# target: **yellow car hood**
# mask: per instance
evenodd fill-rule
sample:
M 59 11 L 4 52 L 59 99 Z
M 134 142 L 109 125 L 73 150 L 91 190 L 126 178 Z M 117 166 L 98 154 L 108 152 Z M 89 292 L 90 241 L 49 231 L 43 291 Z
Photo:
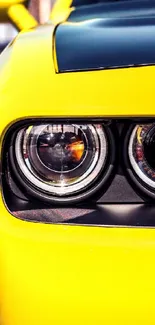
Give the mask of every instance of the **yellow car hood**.
M 126 116 L 153 116 L 155 104 L 155 67 L 153 66 L 95 71 L 64 73 L 56 73 L 54 49 L 55 44 L 54 29 L 53 25 L 47 25 L 20 34 L 12 44 L 2 53 L 0 61 L 0 85 L 1 111 L 5 113 L 1 127 L 1 133 L 4 127 L 18 119 L 29 117 L 46 117 L 50 116 L 57 117 L 89 117 L 93 116 L 97 117 Z

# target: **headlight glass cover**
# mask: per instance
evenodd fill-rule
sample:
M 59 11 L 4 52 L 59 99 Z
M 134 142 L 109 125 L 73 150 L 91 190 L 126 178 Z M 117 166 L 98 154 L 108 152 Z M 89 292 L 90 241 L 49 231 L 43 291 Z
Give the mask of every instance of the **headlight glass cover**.
M 65 196 L 70 196 L 85 190 L 94 183 L 104 169 L 106 163 L 108 150 L 108 143 L 105 131 L 101 124 L 85 124 L 81 125 L 75 124 L 54 124 L 51 123 L 47 124 L 30 125 L 19 130 L 16 136 L 14 148 L 16 162 L 18 167 L 24 178 L 30 184 L 37 189 L 49 194 L 60 197 Z
M 150 124 L 146 124 L 136 125 L 132 131 L 129 141 L 128 153 L 130 162 L 134 171 L 139 178 L 143 185 L 152 189 L 155 190 L 155 124 L 153 123 L 148 123 Z

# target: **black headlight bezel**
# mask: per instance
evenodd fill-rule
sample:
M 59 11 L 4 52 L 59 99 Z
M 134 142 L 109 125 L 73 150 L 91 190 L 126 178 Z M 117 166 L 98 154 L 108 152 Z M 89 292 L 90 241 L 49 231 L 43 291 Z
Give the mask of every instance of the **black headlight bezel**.
M 115 140 L 117 136 L 115 133 L 117 131 L 109 128 L 103 120 L 77 119 L 68 119 L 67 123 L 70 124 L 74 123 L 79 124 L 83 123 L 88 124 L 102 124 L 105 132 L 110 150 L 108 154 L 104 168 L 95 182 L 88 187 L 86 191 L 84 188 L 81 192 L 71 196 L 61 197 L 53 196 L 46 193 L 33 187 L 31 183 L 24 177 L 21 171 L 18 167 L 18 164 L 16 159 L 14 145 L 16 136 L 20 129 L 27 126 L 32 124 L 36 125 L 44 123 L 54 123 L 52 124 L 66 123 L 66 119 L 54 119 L 48 118 L 50 119 L 41 119 L 43 120 L 35 119 L 28 120 L 24 123 L 17 122 L 9 131 L 7 137 L 11 140 L 9 144 L 8 155 L 8 160 L 10 168 L 11 168 L 13 177 L 20 187 L 24 192 L 29 199 L 34 199 L 45 202 L 43 203 L 51 204 L 70 205 L 76 203 L 87 201 L 91 198 L 99 195 L 100 189 L 104 187 L 105 192 L 109 183 L 110 183 L 113 176 L 116 163 L 116 147 Z
M 148 123 L 155 122 L 154 118 L 110 118 L 104 119 L 100 118 L 80 119 L 56 119 L 50 118 L 45 119 L 35 118 L 33 119 L 27 119 L 13 123 L 8 129 L 4 135 L 2 143 L 2 150 L 1 154 L 2 160 L 2 194 L 5 205 L 9 212 L 14 216 L 23 220 L 33 222 L 69 224 L 88 225 L 131 226 L 155 227 L 154 213 L 155 207 L 155 198 L 150 196 L 149 192 L 144 191 L 142 183 L 141 187 L 135 174 L 133 179 L 127 169 L 131 167 L 129 163 L 127 147 L 128 139 L 135 125 L 141 123 Z M 8 151 L 14 140 L 14 136 L 23 126 L 39 122 L 43 123 L 50 121 L 60 123 L 65 121 L 73 123 L 94 123 L 103 123 L 104 127 L 112 134 L 114 141 L 114 157 L 112 170 L 104 186 L 100 186 L 97 192 L 92 193 L 92 196 L 84 198 L 84 200 L 63 203 L 57 202 L 53 202 L 46 200 L 42 200 L 37 196 L 31 194 L 28 185 L 26 189 L 17 178 L 12 167 L 10 164 Z M 21 179 L 21 175 L 18 172 L 18 175 Z

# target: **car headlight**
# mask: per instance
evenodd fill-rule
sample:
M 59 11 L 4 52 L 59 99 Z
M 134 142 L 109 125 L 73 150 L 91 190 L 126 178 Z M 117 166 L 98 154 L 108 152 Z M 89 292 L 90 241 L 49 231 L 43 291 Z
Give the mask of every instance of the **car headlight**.
M 87 197 L 96 191 L 105 181 L 109 172 L 107 165 L 108 158 L 111 150 L 109 145 L 105 128 L 100 124 L 85 124 L 81 125 L 75 124 L 56 124 L 51 123 L 47 124 L 39 124 L 29 125 L 21 129 L 16 133 L 13 146 L 13 156 L 11 153 L 11 163 L 18 179 L 24 186 L 27 191 L 43 200 L 64 202 L 66 201 L 70 202 Z
M 155 197 L 155 124 L 153 123 L 150 123 L 146 124 L 140 124 L 135 126 L 132 131 L 130 136 L 128 150 L 128 154 L 130 163 L 132 167 L 133 172 L 137 179 L 138 180 L 137 185 L 139 184 L 140 188 L 144 191 L 151 196 Z

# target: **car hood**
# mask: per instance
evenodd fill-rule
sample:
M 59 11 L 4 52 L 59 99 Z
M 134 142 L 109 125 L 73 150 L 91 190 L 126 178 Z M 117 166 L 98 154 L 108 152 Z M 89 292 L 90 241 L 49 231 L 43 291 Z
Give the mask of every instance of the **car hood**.
M 66 73 L 56 73 L 55 68 L 53 51 L 55 35 L 55 26 L 48 24 L 47 25 L 35 28 L 31 30 L 20 33 L 16 38 L 3 52 L 0 56 L 0 98 L 1 110 L 3 117 L 3 124 L 0 132 L 3 133 L 3 128 L 20 119 L 36 117 L 48 117 L 57 118 L 74 117 L 79 118 L 83 117 L 87 118 L 94 117 L 108 117 L 150 116 L 154 116 L 155 98 L 155 66 L 134 67 L 119 69 L 102 70 Z M 57 33 L 61 26 L 57 27 Z M 65 49 L 61 54 L 65 54 Z
M 58 71 L 60 72 L 82 70 L 90 70 L 147 65 L 155 65 L 155 1 L 140 1 L 128 0 L 130 1 L 125 1 L 105 3 L 101 3 L 94 5 L 81 7 L 77 9 L 73 10 L 68 20 L 57 27 L 55 38 L 55 43 Z

